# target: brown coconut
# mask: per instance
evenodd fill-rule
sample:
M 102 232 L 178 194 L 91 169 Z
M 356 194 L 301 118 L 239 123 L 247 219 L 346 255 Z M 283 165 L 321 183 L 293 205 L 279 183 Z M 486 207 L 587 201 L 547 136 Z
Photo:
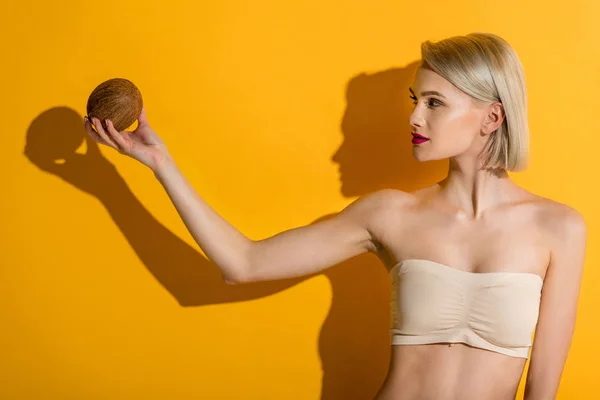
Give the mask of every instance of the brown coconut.
M 100 120 L 104 129 L 106 129 L 104 119 L 110 119 L 116 130 L 120 132 L 131 126 L 138 118 L 141 113 L 143 105 L 143 101 L 141 93 L 137 87 L 129 80 L 122 78 L 113 78 L 102 83 L 95 88 L 88 98 L 87 107 L 87 114 L 90 119 L 94 117 Z

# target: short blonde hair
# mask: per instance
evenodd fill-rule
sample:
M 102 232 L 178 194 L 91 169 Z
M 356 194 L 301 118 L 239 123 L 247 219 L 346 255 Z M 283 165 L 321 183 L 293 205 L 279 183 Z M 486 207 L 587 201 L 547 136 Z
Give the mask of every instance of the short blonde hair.
M 481 155 L 484 168 L 500 168 L 511 171 L 521 171 L 527 168 L 529 159 L 529 135 L 526 86 L 521 62 L 513 48 L 503 39 L 496 35 L 485 33 L 472 33 L 465 36 L 455 36 L 436 42 L 427 41 L 421 44 L 422 59 L 420 67 L 429 69 L 443 77 L 460 90 L 478 100 L 485 102 L 501 102 L 504 108 L 505 118 L 502 124 L 490 137 Z

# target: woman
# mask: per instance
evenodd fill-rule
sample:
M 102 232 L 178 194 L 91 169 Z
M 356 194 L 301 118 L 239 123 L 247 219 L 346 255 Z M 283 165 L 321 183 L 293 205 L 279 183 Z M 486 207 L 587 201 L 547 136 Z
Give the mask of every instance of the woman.
M 447 178 L 429 187 L 410 193 L 388 189 L 362 196 L 333 218 L 308 226 L 292 229 L 263 240 L 251 241 L 214 211 L 195 191 L 178 169 L 164 143 L 150 127 L 143 109 L 136 132 L 117 132 L 109 120 L 105 131 L 99 120 L 85 121 L 86 130 L 94 139 L 142 162 L 154 171 L 198 245 L 220 269 L 227 283 L 282 279 L 313 274 L 369 250 L 389 265 L 392 282 L 392 352 L 389 373 L 376 399 L 468 399 L 487 400 L 514 399 L 531 348 L 531 360 L 524 397 L 528 400 L 555 398 L 572 337 L 585 253 L 587 230 L 582 216 L 575 209 L 526 191 L 511 180 L 506 171 L 522 171 L 528 164 L 528 131 L 526 89 L 521 64 L 514 50 L 500 37 L 489 34 L 470 34 L 422 44 L 422 60 L 410 90 L 415 106 L 409 120 L 412 130 L 413 156 L 420 161 L 450 158 Z M 533 349 L 531 338 L 535 330 Z

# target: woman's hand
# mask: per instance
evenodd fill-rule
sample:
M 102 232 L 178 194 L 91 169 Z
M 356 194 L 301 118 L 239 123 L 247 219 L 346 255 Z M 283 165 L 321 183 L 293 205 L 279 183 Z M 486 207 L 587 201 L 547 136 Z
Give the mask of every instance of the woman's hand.
M 105 121 L 106 130 L 98 118 L 93 118 L 91 122 L 87 117 L 84 120 L 85 129 L 95 142 L 114 148 L 122 154 L 132 157 L 155 171 L 163 164 L 170 160 L 170 156 L 164 143 L 148 123 L 144 107 L 138 119 L 138 127 L 132 132 L 126 131 L 118 132 L 110 120 Z M 96 128 L 95 132 L 92 125 Z

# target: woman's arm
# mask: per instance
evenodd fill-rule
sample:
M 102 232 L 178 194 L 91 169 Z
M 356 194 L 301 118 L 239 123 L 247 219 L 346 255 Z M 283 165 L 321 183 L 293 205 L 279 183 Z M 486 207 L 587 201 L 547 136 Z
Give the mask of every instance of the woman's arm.
M 386 211 L 393 198 L 402 197 L 403 192 L 383 189 L 366 195 L 357 199 L 336 215 L 326 220 L 314 224 L 285 231 L 266 239 L 255 242 L 250 254 L 248 274 L 242 279 L 246 282 L 293 278 L 313 274 L 360 254 L 369 252 L 378 253 L 377 241 L 373 234 L 374 226 L 383 219 Z
M 336 216 L 321 222 L 285 231 L 264 240 L 253 241 L 246 237 L 222 217 L 201 198 L 173 162 L 169 161 L 155 171 L 156 178 L 160 181 L 189 231 L 207 257 L 219 267 L 225 280 L 229 283 L 241 283 L 289 278 L 302 276 L 317 272 L 364 252 L 375 250 L 369 227 L 369 221 L 375 212 L 380 212 L 388 194 L 386 190 L 378 191 L 362 197 L 352 203 Z
M 550 265 L 548 267 L 543 286 L 539 317 L 534 339 L 530 365 L 525 386 L 525 400 L 546 400 L 555 399 L 570 346 L 575 325 L 577 307 L 586 249 L 587 231 L 584 219 L 577 211 L 563 205 L 561 215 L 551 218 L 552 246 Z
M 225 281 L 230 283 L 280 279 L 308 275 L 322 270 L 361 253 L 376 249 L 369 225 L 377 212 L 379 220 L 392 193 L 400 191 L 383 190 L 361 197 L 332 218 L 315 224 L 286 231 L 264 240 L 254 241 L 245 236 L 210 207 L 196 192 L 177 167 L 162 140 L 150 126 L 144 108 L 138 118 L 139 126 L 134 132 L 117 132 L 110 120 L 106 121 L 106 132 L 99 120 L 85 121 L 86 130 L 95 141 L 112 147 L 120 152 L 136 159 L 151 168 L 163 186 L 191 235 L 210 260 L 218 266 Z
M 154 169 L 154 174 L 164 188 L 189 232 L 205 254 L 220 270 L 224 280 L 228 283 L 239 282 L 245 274 L 248 268 L 248 262 L 254 242 L 244 235 L 221 216 L 198 194 L 176 165 L 174 161 L 169 158 Z

